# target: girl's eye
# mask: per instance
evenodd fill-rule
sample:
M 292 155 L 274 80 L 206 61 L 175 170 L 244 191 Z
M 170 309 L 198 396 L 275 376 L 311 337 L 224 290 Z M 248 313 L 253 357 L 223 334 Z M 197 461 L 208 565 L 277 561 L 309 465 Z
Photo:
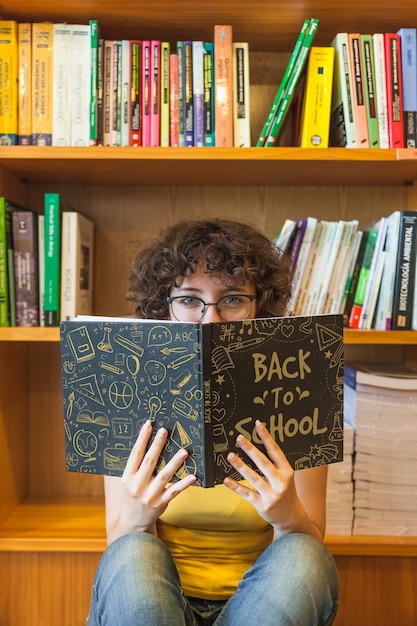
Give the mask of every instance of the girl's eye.
M 200 304 L 201 302 L 199 299 L 191 296 L 184 296 L 183 298 L 179 299 L 179 301 L 182 305 L 187 306 L 196 306 Z

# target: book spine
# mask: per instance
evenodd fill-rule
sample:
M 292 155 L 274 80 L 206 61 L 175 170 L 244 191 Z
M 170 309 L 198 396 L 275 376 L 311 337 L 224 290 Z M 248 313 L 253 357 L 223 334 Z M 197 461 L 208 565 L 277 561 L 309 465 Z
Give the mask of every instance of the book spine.
M 193 88 L 193 62 L 192 58 L 193 52 L 191 41 L 183 41 L 183 108 L 184 130 L 184 144 L 186 147 L 190 147 L 194 146 L 194 111 Z
M 310 24 L 310 20 L 305 20 L 301 28 L 282 78 L 280 84 L 265 122 L 257 143 L 257 147 L 263 147 L 273 121 L 277 110 L 282 98 L 291 74 L 295 65 L 299 53 L 309 26 Z
M 313 46 L 310 52 L 307 69 L 307 74 L 301 120 L 301 147 L 327 148 L 329 144 L 330 121 L 334 62 L 334 47 L 319 47 Z
M 113 122 L 113 55 L 113 41 L 109 40 L 105 40 L 104 42 L 103 93 L 103 146 L 112 146 Z
M 38 273 L 38 235 L 37 231 L 38 221 L 37 214 L 31 211 L 19 211 L 13 211 L 12 219 L 14 258 L 15 287 L 16 297 L 16 320 L 17 326 L 31 327 L 39 325 L 39 302 Z
M 6 224 L 6 203 L 5 198 L 1 197 L 0 200 L 0 327 L 10 326 L 9 315 L 8 288 L 7 259 L 7 247 Z
M 246 42 L 233 42 L 233 120 L 234 142 L 234 147 L 251 147 L 250 111 L 250 88 L 249 65 L 249 44 Z
M 203 43 L 202 41 L 192 41 L 192 67 L 193 101 L 193 121 L 194 143 L 196 147 L 204 147 L 204 57 L 205 53 Z
M 386 84 L 388 115 L 389 148 L 404 148 L 404 126 L 403 115 L 402 92 L 401 58 L 400 45 L 400 37 L 395 33 L 385 33 L 384 37 L 385 47 L 386 77 Z
M 373 48 L 372 35 L 360 34 L 361 49 L 363 62 L 364 82 L 365 103 L 366 107 L 369 143 L 369 148 L 380 148 L 379 138 L 378 117 L 376 92 L 375 75 L 375 69 Z
M 136 147 L 140 146 L 142 141 L 141 134 L 141 40 L 130 40 L 130 65 L 131 71 L 130 82 L 131 86 L 130 109 L 130 138 L 129 142 L 131 146 Z
M 281 129 L 288 111 L 297 86 L 303 73 L 308 57 L 319 23 L 319 19 L 312 19 L 302 45 L 294 67 L 274 119 L 265 142 L 265 147 L 273 147 Z
M 342 304 L 342 310 L 344 326 L 348 327 L 350 315 L 352 308 L 357 285 L 359 278 L 360 271 L 365 250 L 368 235 L 368 231 L 359 230 L 356 235 L 352 252 L 349 261 L 349 265 L 347 274 L 347 278 L 344 290 L 344 294 Z
M 305 231 L 307 226 L 307 219 L 297 219 L 295 231 L 288 253 L 291 260 L 291 275 L 293 276 L 297 262 L 303 240 Z
M 52 130 L 52 145 L 57 146 L 71 146 L 71 111 L 72 75 L 71 58 L 72 36 L 72 26 L 64 23 L 60 23 L 53 26 L 53 84 L 52 107 L 53 111 Z
M 375 288 L 379 292 L 380 283 L 377 282 L 376 275 L 380 268 L 380 262 L 379 258 L 384 250 L 385 246 L 387 221 L 385 217 L 384 217 L 379 220 L 375 226 L 378 232 L 377 238 L 368 277 L 368 281 L 361 310 L 358 328 L 365 329 L 368 322 L 369 314 L 369 305 Z M 382 275 L 379 276 L 379 282 Z
M 417 28 L 401 28 L 397 33 L 400 37 L 401 61 L 403 101 L 404 131 L 404 147 L 414 149 L 417 145 L 417 130 L 416 126 L 417 116 Z
M 184 125 L 184 52 L 183 41 L 177 41 L 178 67 L 178 113 L 179 135 L 179 146 L 182 147 L 185 145 Z
M 231 25 L 214 25 L 214 59 L 215 63 L 214 70 L 215 115 L 215 143 L 216 147 L 233 147 L 233 90 L 232 67 L 232 55 L 233 29 Z
M 45 322 L 45 326 L 57 326 L 59 322 L 60 288 L 60 260 L 61 234 L 60 195 L 57 193 L 45 193 L 44 200 L 44 219 L 45 269 L 45 295 L 44 300 Z
M 204 64 L 204 145 L 210 147 L 215 147 L 215 126 L 214 103 L 214 42 L 205 42 L 204 45 L 205 53 L 203 58 Z
M 292 284 L 292 292 L 289 307 L 289 311 L 292 313 L 295 309 L 296 304 L 306 266 L 308 260 L 311 247 L 313 243 L 317 224 L 317 218 L 311 217 L 311 216 L 306 219 L 307 222 L 301 246 L 293 273 Z
M 98 43 L 97 60 L 97 145 L 102 146 L 103 144 L 104 107 L 103 105 L 104 89 L 104 40 L 100 38 Z
M 53 23 L 32 23 L 32 145 L 48 146 L 52 145 L 52 106 L 53 62 Z
M 161 42 L 161 81 L 160 104 L 160 145 L 163 147 L 169 147 L 170 143 L 170 46 L 169 42 L 163 41 L 165 42 Z
M 113 88 L 112 92 L 113 122 L 111 132 L 111 145 L 116 146 L 120 146 L 121 138 L 121 96 L 122 92 L 121 79 L 121 66 L 122 58 L 121 41 L 118 40 L 113 42 Z
M 386 67 L 385 62 L 384 35 L 381 33 L 376 33 L 372 36 L 373 42 L 375 77 L 375 85 L 377 105 L 377 113 L 379 136 L 379 148 L 389 148 L 388 119 L 387 97 L 386 86 Z
M 91 57 L 90 64 L 90 146 L 93 146 L 97 145 L 98 132 L 97 115 L 97 104 L 98 82 L 98 47 L 99 43 L 98 30 L 98 21 L 93 19 L 89 21 L 90 29 L 90 53 Z
M 381 290 L 376 312 L 374 325 L 377 330 L 391 330 L 392 309 L 396 261 L 398 248 L 399 230 L 401 215 L 401 211 L 394 211 L 387 219 L 387 232 L 385 249 L 386 255 L 385 265 L 381 281 Z
M 19 23 L 18 26 L 18 132 L 17 141 L 18 145 L 30 145 L 32 141 L 32 108 L 31 88 L 32 66 L 32 32 L 31 23 Z
M 90 145 L 90 117 L 91 109 L 90 105 L 91 87 L 91 42 L 90 25 L 76 24 L 72 24 L 71 62 L 71 145 L 78 147 L 86 147 Z
M 201 324 L 199 328 L 201 340 L 201 388 L 203 392 L 204 437 L 204 462 L 205 474 L 203 482 L 203 487 L 210 487 L 214 486 L 216 477 L 216 468 L 214 464 L 214 440 L 213 431 L 214 427 L 213 422 L 212 373 L 213 364 L 212 361 L 212 324 Z
M 130 145 L 130 135 L 131 123 L 130 116 L 131 110 L 130 106 L 131 94 L 131 65 L 130 44 L 130 40 L 121 40 L 119 50 L 121 54 L 120 65 L 121 69 L 120 74 L 120 117 L 121 121 L 120 138 L 120 145 L 126 147 Z
M 0 59 L 1 65 L 0 70 L 0 100 L 1 104 L 0 113 L 0 139 L 1 145 L 16 145 L 18 132 L 18 44 L 17 23 L 12 20 L 0 20 Z
M 412 310 L 415 273 L 416 245 L 417 233 L 417 212 L 413 211 L 403 211 L 401 217 L 399 243 L 397 258 L 394 291 L 392 322 L 391 330 L 407 330 L 411 329 Z
M 366 106 L 365 99 L 365 90 L 363 64 L 361 50 L 360 33 L 349 33 L 348 37 L 351 65 L 354 102 L 357 133 L 358 147 L 365 148 L 369 148 L 369 141 Z
M 351 220 L 347 225 L 342 236 L 340 255 L 337 272 L 332 279 L 332 284 L 329 290 L 329 296 L 325 313 L 332 314 L 340 314 L 343 312 L 342 305 L 346 284 L 350 269 L 353 265 L 350 264 L 350 260 L 353 253 L 352 251 L 355 244 L 355 239 L 357 234 L 358 220 Z
M 170 105 L 170 138 L 169 143 L 171 147 L 179 147 L 179 83 L 178 79 L 179 63 L 178 54 L 174 52 L 170 54 L 170 79 L 169 83 L 170 87 L 170 97 L 169 101 Z
M 150 55 L 150 70 L 151 74 L 150 81 L 151 92 L 150 97 L 150 146 L 156 147 L 160 146 L 160 132 L 161 96 L 161 42 L 158 40 L 151 40 Z
M 149 40 L 143 40 L 142 45 L 141 81 L 142 101 L 142 146 L 146 147 L 150 147 L 150 126 L 151 104 L 151 45 Z
M 349 323 L 349 328 L 359 328 L 359 322 L 365 297 L 373 257 L 378 236 L 378 231 L 372 227 L 369 231 L 367 238 L 366 246 L 359 274 L 352 307 L 350 312 Z
M 45 293 L 45 243 L 44 214 L 39 214 L 38 217 L 38 275 L 39 295 L 38 299 L 39 303 L 39 325 L 43 327 L 45 326 L 45 313 L 44 309 Z
M 329 142 L 331 146 L 354 148 L 358 146 L 355 113 L 353 102 L 353 95 L 352 74 L 350 64 L 348 33 L 338 33 L 333 40 L 331 44 L 335 51 L 335 63 L 332 96 L 332 109 L 330 125 L 330 135 Z

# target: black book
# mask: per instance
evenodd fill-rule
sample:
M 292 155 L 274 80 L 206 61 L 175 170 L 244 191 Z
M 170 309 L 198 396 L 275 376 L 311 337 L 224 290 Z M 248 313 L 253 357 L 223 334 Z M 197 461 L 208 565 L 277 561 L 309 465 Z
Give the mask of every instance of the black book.
M 262 449 L 254 429 L 256 420 L 262 420 L 282 448 L 292 466 L 297 470 L 343 460 L 343 324 L 341 315 L 320 315 L 311 317 L 270 318 L 206 324 L 110 318 L 82 318 L 60 323 L 60 334 L 67 470 L 120 476 L 142 424 L 150 418 L 155 428 L 166 427 L 169 434 L 159 467 L 166 463 L 181 446 L 187 448 L 190 454 L 174 480 L 195 472 L 200 486 L 209 487 L 222 482 L 225 476 L 240 477 L 226 460 L 229 450 L 242 454 L 235 446 L 236 435 L 243 433 Z

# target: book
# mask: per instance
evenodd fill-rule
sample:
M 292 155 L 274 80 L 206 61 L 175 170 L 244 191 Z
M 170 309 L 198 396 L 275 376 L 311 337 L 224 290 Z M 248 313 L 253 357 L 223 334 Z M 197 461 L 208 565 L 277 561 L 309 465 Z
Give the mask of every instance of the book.
M 355 110 L 355 114 L 357 138 L 357 145 L 361 148 L 369 148 L 369 141 L 365 95 L 365 88 L 363 62 L 361 48 L 360 33 L 348 33 L 349 50 L 350 58 L 350 68 L 352 73 L 353 101 L 353 105 Z
M 103 146 L 109 146 L 113 145 L 113 130 L 114 104 L 113 92 L 114 90 L 114 46 L 115 42 L 112 40 L 105 40 L 103 47 Z
M 347 328 L 349 325 L 349 320 L 353 305 L 361 268 L 366 247 L 369 232 L 365 231 L 359 230 L 356 235 L 352 252 L 349 262 L 348 278 L 347 279 L 344 291 L 343 302 L 343 308 L 344 324 Z
M 346 383 L 353 388 L 356 388 L 358 384 L 379 387 L 385 389 L 397 389 L 417 391 L 417 368 L 404 363 L 377 363 L 346 361 L 344 368 L 344 374 Z
M 279 104 L 265 141 L 265 147 L 273 147 L 283 126 L 287 114 L 291 105 L 292 100 L 307 63 L 308 57 L 319 23 L 318 19 L 313 18 L 310 23 L 303 41 L 293 69 L 290 76 L 282 98 Z
M 392 321 L 391 326 L 391 330 L 409 330 L 411 326 L 415 274 L 417 243 L 417 211 L 405 210 L 401 212 L 399 236 L 397 255 L 395 266 L 395 275 L 393 301 Z
M 45 326 L 59 326 L 60 304 L 60 285 L 61 263 L 61 198 L 59 193 L 44 193 L 44 247 L 45 251 L 44 270 L 44 304 Z
M 71 120 L 72 90 L 72 68 L 71 64 L 72 34 L 72 25 L 64 23 L 57 23 L 53 25 L 53 47 L 52 51 L 53 61 L 53 82 L 52 105 L 53 116 L 52 119 L 52 145 L 57 146 L 71 146 Z
M 250 85 L 249 62 L 249 44 L 246 42 L 233 42 L 232 46 L 233 54 L 233 128 L 234 140 L 233 142 L 235 147 L 251 147 L 250 108 Z
M 414 26 L 409 28 L 402 28 L 396 32 L 400 37 L 401 61 L 403 101 L 404 135 L 404 147 L 413 149 L 417 147 L 417 30 Z
M 329 283 L 325 301 L 323 305 L 322 313 L 343 313 L 342 305 L 346 283 L 350 266 L 349 262 L 358 226 L 358 220 L 351 220 L 343 222 L 342 232 L 339 246 L 338 246 L 334 263 L 333 269 Z
M 184 146 L 189 147 L 194 147 L 194 109 L 193 86 L 193 50 L 192 41 L 182 41 L 183 65 L 183 113 L 184 135 Z
M 169 81 L 170 89 L 169 103 L 170 105 L 169 120 L 170 130 L 169 145 L 172 147 L 179 147 L 179 89 L 178 74 L 179 70 L 178 63 L 179 61 L 177 52 L 172 52 L 170 55 L 170 67 L 169 65 L 170 77 Z
M 141 72 L 141 81 L 142 103 L 141 113 L 142 129 L 142 146 L 146 147 L 150 147 L 150 126 L 151 104 L 151 45 L 150 40 L 142 40 L 142 47 Z
M 203 58 L 204 66 L 204 116 L 203 120 L 204 132 L 204 146 L 213 147 L 215 146 L 215 122 L 214 99 L 214 42 L 204 42 L 205 53 Z
M 273 242 L 275 245 L 282 253 L 287 254 L 290 248 L 296 229 L 297 225 L 296 221 L 290 218 L 286 218 L 282 226 L 273 238 Z
M 375 67 L 372 35 L 367 34 L 360 34 L 361 51 L 363 62 L 364 88 L 365 101 L 367 116 L 367 121 L 369 144 L 369 148 L 379 148 L 378 104 L 376 92 Z
M 99 37 L 97 53 L 97 145 L 103 146 L 104 110 L 104 46 L 105 44 L 103 39 Z
M 91 53 L 90 69 L 91 73 L 90 78 L 90 146 L 94 146 L 98 144 L 97 100 L 99 84 L 98 75 L 98 54 L 99 44 L 98 21 L 94 19 L 89 20 L 90 30 L 90 55 Z
M 38 277 L 39 295 L 38 299 L 39 303 L 39 325 L 43 327 L 45 326 L 45 313 L 44 309 L 45 293 L 45 239 L 44 218 L 44 214 L 38 214 Z
M 289 307 L 289 312 L 294 312 L 303 276 L 305 273 L 306 266 L 309 258 L 309 254 L 313 243 L 317 224 L 317 218 L 309 216 L 306 220 L 306 226 L 295 266 L 293 271 L 292 280 L 292 292 Z
M 160 469 L 180 447 L 186 447 L 190 454 L 175 480 L 191 472 L 197 475 L 199 485 L 209 487 L 222 482 L 225 476 L 239 477 L 226 459 L 229 449 L 239 453 L 235 446 L 236 435 L 241 432 L 262 448 L 253 430 L 257 419 L 264 421 L 272 436 L 282 448 L 292 466 L 297 470 L 343 460 L 343 329 L 341 316 L 320 316 L 256 319 L 239 322 L 202 324 L 167 321 L 99 318 L 83 318 L 61 323 L 60 334 L 67 470 L 120 476 L 142 423 L 150 419 L 155 429 L 163 425 L 170 433 L 160 461 Z
M 31 23 L 18 23 L 18 106 L 18 130 L 17 141 L 18 145 L 30 145 L 32 141 L 32 103 L 31 90 L 32 68 L 32 30 Z
M 287 253 L 290 259 L 291 274 L 293 277 L 298 259 L 304 236 L 307 225 L 307 219 L 303 219 L 301 218 L 296 221 L 295 231 L 290 245 Z
M 395 275 L 395 271 L 398 247 L 401 212 L 398 210 L 390 214 L 387 218 L 387 232 L 385 244 L 385 251 L 386 255 L 385 264 L 381 280 L 381 287 L 375 317 L 375 329 L 380 330 L 391 330 L 391 325 L 393 298 Z
M 184 56 L 183 41 L 177 41 L 178 67 L 178 122 L 179 146 L 182 147 L 185 145 L 184 128 Z
M 310 308 L 305 311 L 313 314 L 318 314 L 323 313 L 329 293 L 329 286 L 334 269 L 335 263 L 339 249 L 345 223 L 342 219 L 338 221 L 330 221 L 323 244 L 323 248 L 320 263 L 317 268 L 316 278 L 316 282 L 310 302 Z
M 400 36 L 396 33 L 384 33 L 384 43 L 386 71 L 386 84 L 387 100 L 388 122 L 389 148 L 404 148 L 404 123 L 403 112 L 402 81 L 400 41 Z
M 18 126 L 18 40 L 17 23 L 13 20 L 0 20 L 0 57 L 1 61 L 0 84 L 0 144 L 4 146 L 17 144 Z
M 368 231 L 366 244 L 357 283 L 349 319 L 349 328 L 359 328 L 359 321 L 368 283 L 370 270 L 378 236 L 378 229 L 371 227 Z
M 53 95 L 53 24 L 46 22 L 32 23 L 32 145 L 48 146 L 52 145 Z
M 118 103 L 120 115 L 120 127 L 118 130 L 118 145 L 125 147 L 130 145 L 131 122 L 130 117 L 131 110 L 130 106 L 131 96 L 131 44 L 130 40 L 124 39 L 119 42 L 119 77 L 118 88 L 119 94 Z
M 233 27 L 230 25 L 214 25 L 214 69 L 215 119 L 215 147 L 233 147 L 233 74 L 232 65 L 233 52 L 232 48 L 233 44 Z
M 203 41 L 192 41 L 192 83 L 193 95 L 193 145 L 197 147 L 204 147 L 204 61 L 205 51 Z
M 24 209 L 19 205 L 9 200 L 4 197 L 0 197 L 0 326 L 16 326 L 16 320 L 15 282 L 14 271 L 13 232 L 12 219 L 12 212 Z
M 293 304 L 293 313 L 296 315 L 301 315 L 305 312 L 313 275 L 314 273 L 314 267 L 318 249 L 320 248 L 322 244 L 323 232 L 327 224 L 322 220 L 317 220 L 313 231 L 310 245 L 308 247 L 308 252 L 307 257 L 304 263 L 305 267 L 303 272 L 300 278 L 300 282 L 297 288 L 298 292 L 297 297 Z
M 329 143 L 330 121 L 334 63 L 334 47 L 325 47 L 311 46 L 307 67 L 306 81 L 302 108 L 300 133 L 301 137 L 300 147 L 328 148 Z
M 351 64 L 349 50 L 348 33 L 343 32 L 337 33 L 330 45 L 335 48 L 335 59 L 331 111 L 330 132 L 329 143 L 331 146 L 352 148 L 358 147 L 355 112 L 353 101 L 353 90 Z
M 170 144 L 170 44 L 166 41 L 161 41 L 161 70 L 160 93 L 160 145 L 167 148 Z
M 377 105 L 377 113 L 379 137 L 379 148 L 389 148 L 388 117 L 388 110 L 386 84 L 385 44 L 383 33 L 375 33 L 372 35 L 374 58 L 375 80 L 375 85 Z
M 77 211 L 63 211 L 62 216 L 61 271 L 60 302 L 60 319 L 65 320 L 71 319 L 79 315 L 91 315 L 93 302 L 93 269 L 94 247 L 94 225 L 92 221 Z
M 370 328 L 367 324 L 370 313 L 368 309 L 375 288 L 378 295 L 382 273 L 380 255 L 384 261 L 384 254 L 383 252 L 385 247 L 387 224 L 387 219 L 383 217 L 376 222 L 373 227 L 377 232 L 377 236 L 368 275 L 367 276 L 367 282 L 362 302 L 358 324 L 358 328 Z
M 39 326 L 39 316 L 38 255 L 38 216 L 35 212 L 28 210 L 18 210 L 13 212 L 12 217 L 14 264 L 16 309 L 16 325 L 24 327 Z
M 263 147 L 278 108 L 282 99 L 291 74 L 294 67 L 310 23 L 310 20 L 305 20 L 302 25 L 283 75 L 269 112 L 257 142 L 257 147 Z
M 130 134 L 129 145 L 136 147 L 140 146 L 142 142 L 141 131 L 141 46 L 141 40 L 130 40 L 130 64 L 131 70 L 130 83 L 131 87 L 130 98 Z
M 150 45 L 150 129 L 150 146 L 156 147 L 160 146 L 160 125 L 161 103 L 161 42 L 158 40 L 151 40 Z

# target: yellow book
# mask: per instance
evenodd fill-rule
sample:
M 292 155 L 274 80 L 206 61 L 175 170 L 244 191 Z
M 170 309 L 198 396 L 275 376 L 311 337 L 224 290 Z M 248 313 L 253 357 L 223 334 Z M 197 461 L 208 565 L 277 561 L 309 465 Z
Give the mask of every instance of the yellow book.
M 32 28 L 32 143 L 35 145 L 52 145 L 52 111 L 53 91 L 52 87 L 53 83 L 53 23 L 33 23 Z
M 329 144 L 329 138 L 334 62 L 334 47 L 317 47 L 313 46 L 310 52 L 307 71 L 300 130 L 301 139 L 300 143 L 301 147 L 327 148 Z
M 17 99 L 18 60 L 17 43 L 17 22 L 10 20 L 0 20 L 0 145 L 13 145 L 17 143 L 17 128 L 18 124 Z
M 18 26 L 18 132 L 17 143 L 20 145 L 30 145 L 32 140 L 32 109 L 31 90 L 32 68 L 32 32 L 31 23 L 19 23 Z

